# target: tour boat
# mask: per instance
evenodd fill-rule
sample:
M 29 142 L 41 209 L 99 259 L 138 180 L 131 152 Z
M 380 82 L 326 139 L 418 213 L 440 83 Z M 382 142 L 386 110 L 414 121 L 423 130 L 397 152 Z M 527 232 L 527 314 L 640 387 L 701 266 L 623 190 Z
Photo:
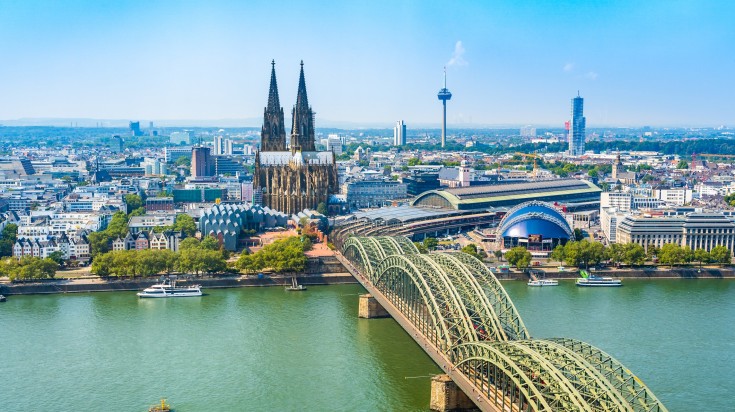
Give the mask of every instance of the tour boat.
M 181 297 L 188 297 L 201 296 L 203 295 L 201 290 L 200 285 L 193 285 L 182 287 L 176 287 L 176 279 L 166 278 L 160 283 L 151 286 L 136 294 L 141 298 L 158 298 Z
M 584 278 L 577 279 L 576 285 L 582 287 L 613 287 L 622 286 L 622 281 L 619 279 L 615 279 L 611 277 L 600 277 L 593 275 L 589 275 L 588 277 Z
M 6 301 L 6 297 L 4 295 L 0 294 L 0 302 L 4 302 Z
M 528 284 L 528 286 L 540 287 L 545 286 L 558 286 L 558 281 L 554 279 L 539 279 L 535 280 L 529 280 L 527 284 Z
M 292 281 L 291 285 L 284 288 L 288 291 L 302 291 L 306 290 L 306 287 L 297 283 L 296 277 L 292 277 Z

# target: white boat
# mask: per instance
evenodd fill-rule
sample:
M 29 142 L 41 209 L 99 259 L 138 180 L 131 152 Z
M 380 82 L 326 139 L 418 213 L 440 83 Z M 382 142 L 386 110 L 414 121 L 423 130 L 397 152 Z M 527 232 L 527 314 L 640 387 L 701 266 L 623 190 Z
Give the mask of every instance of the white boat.
M 292 277 L 292 282 L 291 286 L 288 286 L 284 289 L 287 291 L 302 291 L 306 290 L 306 287 L 297 283 L 296 277 Z
M 554 279 L 539 279 L 535 280 L 529 280 L 527 284 L 528 284 L 528 286 L 540 287 L 547 286 L 558 286 L 558 281 Z
M 151 286 L 136 294 L 141 298 L 159 298 L 182 297 L 188 297 L 203 296 L 200 285 L 192 285 L 181 287 L 177 287 L 175 278 L 164 278 L 161 283 Z
M 600 277 L 592 275 L 585 278 L 580 278 L 576 280 L 576 285 L 582 287 L 615 287 L 622 286 L 622 280 L 609 277 Z

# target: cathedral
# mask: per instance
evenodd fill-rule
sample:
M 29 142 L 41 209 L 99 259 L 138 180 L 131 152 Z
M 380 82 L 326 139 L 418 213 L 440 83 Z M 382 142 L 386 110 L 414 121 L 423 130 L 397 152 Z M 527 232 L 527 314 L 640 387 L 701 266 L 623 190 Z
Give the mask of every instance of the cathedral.
M 280 105 L 275 72 L 275 62 L 272 62 L 272 67 L 268 100 L 261 133 L 261 148 L 256 154 L 253 186 L 262 196 L 262 205 L 289 215 L 295 214 L 305 209 L 315 209 L 321 203 L 327 204 L 330 195 L 338 192 L 338 182 L 336 160 L 334 153 L 330 151 L 324 152 L 316 151 L 315 142 L 314 114 L 308 102 L 302 60 L 296 103 L 292 112 L 292 124 L 290 138 L 287 146 L 283 109 Z

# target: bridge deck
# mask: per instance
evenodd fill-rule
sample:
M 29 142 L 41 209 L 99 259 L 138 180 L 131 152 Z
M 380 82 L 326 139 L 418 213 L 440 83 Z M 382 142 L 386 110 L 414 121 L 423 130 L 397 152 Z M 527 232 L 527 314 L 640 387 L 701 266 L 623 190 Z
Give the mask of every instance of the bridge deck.
M 462 390 L 475 404 L 481 411 L 496 412 L 505 412 L 517 410 L 517 408 L 510 408 L 506 407 L 501 409 L 493 404 L 467 377 L 458 370 L 455 370 L 454 366 L 449 359 L 440 352 L 438 348 L 409 321 L 388 299 L 345 258 L 337 251 L 336 256 L 344 266 L 378 302 L 419 345 L 432 359 Z

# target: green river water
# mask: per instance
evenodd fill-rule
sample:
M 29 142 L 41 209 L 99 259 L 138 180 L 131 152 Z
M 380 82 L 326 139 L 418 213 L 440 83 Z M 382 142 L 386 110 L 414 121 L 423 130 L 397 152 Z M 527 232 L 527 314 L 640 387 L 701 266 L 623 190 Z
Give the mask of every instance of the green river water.
M 429 376 L 440 371 L 392 319 L 357 319 L 357 295 L 363 291 L 357 284 L 311 287 L 304 293 L 287 293 L 281 287 L 208 290 L 204 298 L 138 299 L 133 292 L 15 296 L 0 305 L 0 411 L 142 411 L 165 396 L 178 412 L 193 411 L 395 411 L 428 410 Z M 644 380 L 671 411 L 732 410 L 733 370 L 735 366 L 735 280 L 626 280 L 623 288 L 577 289 L 570 280 L 549 288 L 529 288 L 522 282 L 504 282 L 533 337 L 571 336 L 591 343 L 615 356 Z

